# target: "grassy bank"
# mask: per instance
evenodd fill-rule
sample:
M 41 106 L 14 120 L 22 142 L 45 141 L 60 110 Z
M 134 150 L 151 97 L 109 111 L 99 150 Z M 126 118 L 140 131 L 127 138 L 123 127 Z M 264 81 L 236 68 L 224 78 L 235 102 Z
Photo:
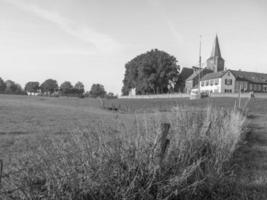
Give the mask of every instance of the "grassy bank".
M 240 139 L 245 118 L 240 112 L 229 109 L 210 107 L 203 109 L 196 109 L 192 107 L 180 107 L 173 107 L 170 112 L 164 114 L 164 118 L 161 113 L 137 115 L 135 120 L 126 123 L 122 115 L 115 115 L 112 123 L 107 124 L 100 121 L 93 126 L 74 130 L 70 133 L 62 135 L 34 135 L 31 140 L 21 137 L 20 142 L 20 147 L 26 149 L 11 160 L 8 172 L 9 176 L 3 179 L 2 198 L 11 199 L 134 199 L 227 199 L 232 194 L 221 192 L 218 186 L 231 176 L 232 170 L 230 161 Z M 164 143 L 162 137 L 162 122 L 169 123 L 170 127 Z M 20 173 L 11 173 L 18 170 Z M 13 192 L 4 193 L 9 190 Z

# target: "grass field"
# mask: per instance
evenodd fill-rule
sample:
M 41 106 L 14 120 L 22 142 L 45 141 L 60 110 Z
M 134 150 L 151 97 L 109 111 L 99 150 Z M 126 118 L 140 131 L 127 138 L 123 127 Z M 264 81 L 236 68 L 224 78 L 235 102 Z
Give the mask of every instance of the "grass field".
M 232 133 L 238 128 L 239 118 L 235 115 L 231 116 L 231 111 L 237 103 L 237 99 L 231 98 L 212 98 L 190 101 L 186 99 L 132 100 L 106 100 L 105 105 L 119 107 L 119 112 L 105 110 L 97 99 L 59 98 L 35 97 L 0 95 L 0 156 L 4 161 L 4 175 L 22 169 L 22 173 L 11 176 L 3 180 L 5 190 L 16 188 L 22 184 L 27 186 L 28 182 L 45 181 L 45 184 L 39 183 L 38 187 L 46 185 L 46 189 L 40 188 L 32 188 L 22 189 L 4 198 L 40 199 L 40 195 L 50 195 L 50 199 L 56 199 L 63 193 L 68 195 L 63 199 L 96 199 L 100 197 L 104 199 L 111 199 L 112 193 L 114 199 L 160 199 L 167 196 L 168 192 L 173 195 L 168 198 L 174 198 L 177 184 L 184 191 L 200 190 L 202 181 L 207 183 L 206 178 L 209 177 L 208 185 L 204 191 L 214 192 L 215 197 L 209 196 L 209 199 L 220 199 L 215 195 L 220 193 L 216 187 L 218 175 L 224 174 L 223 167 L 233 152 L 228 149 L 234 148 L 239 139 L 239 135 L 225 135 L 230 129 Z M 169 156 L 165 161 L 165 167 L 158 175 L 156 160 L 144 156 L 156 151 L 152 147 L 162 122 L 167 122 L 171 124 L 171 134 L 176 133 L 172 141 L 179 141 L 170 145 Z M 255 126 L 264 126 L 264 117 L 267 113 L 267 103 L 265 99 L 254 99 L 247 105 L 248 112 Z M 242 187 L 252 179 L 241 179 L 248 173 L 251 177 L 255 175 L 255 171 L 249 170 L 244 159 L 244 152 L 251 152 L 251 149 L 246 149 L 247 145 L 237 150 L 234 155 L 238 165 L 245 167 L 236 179 L 243 183 Z M 199 140 L 199 131 L 203 129 L 206 117 L 217 126 L 211 127 L 211 136 L 212 140 L 204 139 Z M 200 151 L 204 144 L 213 144 L 221 144 L 209 146 L 213 153 L 206 158 L 209 162 L 204 161 L 202 156 L 197 156 L 193 153 Z M 250 192 L 246 193 L 239 188 L 237 196 L 251 197 L 247 199 L 260 199 L 263 190 L 253 192 L 254 198 L 250 196 Z M 110 151 L 100 150 L 102 164 L 93 159 L 92 155 L 96 156 L 95 152 L 101 142 Z M 102 176 L 95 177 L 93 186 L 91 174 L 92 164 L 100 170 L 93 173 L 99 174 L 102 169 Z M 208 172 L 195 173 L 194 169 L 199 169 L 203 162 L 209 168 Z M 254 182 L 261 183 L 263 188 L 265 177 L 257 175 Z M 108 190 L 121 188 L 129 192 L 117 191 L 118 196 Z M 255 143 L 256 137 L 249 135 L 247 143 Z M 117 169 L 125 172 L 124 176 L 118 179 Z M 136 182 L 121 184 L 123 179 L 136 180 Z M 224 127 L 222 133 L 216 132 L 218 124 Z M 179 148 L 179 158 L 171 156 L 173 152 L 177 152 Z M 98 193 L 88 192 L 88 187 L 94 188 Z M 229 186 L 227 186 L 228 196 L 221 199 L 232 199 L 229 195 Z M 244 105 L 248 102 L 244 98 L 240 105 Z M 157 196 L 139 196 L 141 195 L 153 195 L 157 190 Z M 115 187 L 103 186 L 104 182 Z M 133 151 L 138 157 L 131 158 Z M 185 138 L 179 137 L 183 133 L 187 134 Z M 185 157 L 195 155 L 193 160 Z M 164 180 L 168 181 L 163 184 L 157 183 Z M 217 173 L 209 169 L 216 168 Z M 185 199 L 190 197 L 183 193 Z M 137 191 L 137 188 L 143 189 L 144 191 Z M 155 164 L 147 165 L 148 161 Z M 235 118 L 237 122 L 231 124 Z M 175 173 L 172 169 L 179 169 Z M 262 137 L 263 132 L 257 136 Z M 59 179 L 62 175 L 66 178 Z M 213 179 L 216 184 L 211 184 Z M 193 177 L 194 181 L 188 181 Z M 110 196 L 102 196 L 107 193 Z M 88 163 L 82 167 L 84 162 Z M 124 165 L 118 167 L 119 163 Z M 92 197 L 87 194 L 94 194 Z M 139 138 L 138 143 L 135 138 Z M 127 170 L 125 171 L 125 161 Z M 146 191 L 148 187 L 151 191 Z

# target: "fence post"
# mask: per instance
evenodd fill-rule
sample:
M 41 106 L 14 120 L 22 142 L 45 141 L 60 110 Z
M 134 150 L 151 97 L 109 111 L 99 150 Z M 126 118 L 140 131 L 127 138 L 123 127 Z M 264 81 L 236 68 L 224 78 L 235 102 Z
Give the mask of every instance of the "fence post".
M 239 93 L 238 100 L 239 100 L 238 104 L 238 108 L 241 109 L 241 85 L 240 83 L 239 89 Z
M 2 186 L 2 182 L 3 168 L 3 161 L 4 160 L 0 159 L 0 189 Z
M 170 124 L 168 123 L 162 123 L 161 125 L 161 129 L 160 146 L 160 150 L 159 165 L 161 169 L 162 165 L 162 162 L 164 158 L 166 151 L 170 142 L 170 139 L 169 141 L 168 137 L 170 126 Z

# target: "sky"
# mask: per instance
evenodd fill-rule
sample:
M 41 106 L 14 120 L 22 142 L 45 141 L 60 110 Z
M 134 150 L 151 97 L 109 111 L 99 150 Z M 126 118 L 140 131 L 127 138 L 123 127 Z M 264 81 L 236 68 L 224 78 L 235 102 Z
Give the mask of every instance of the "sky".
M 60 85 L 63 81 L 70 81 L 74 84 L 78 81 L 82 81 L 88 91 L 93 83 L 103 84 L 106 90 L 120 95 L 125 69 L 125 64 L 136 56 L 155 48 L 162 50 L 176 57 L 181 67 L 190 67 L 198 64 L 200 34 L 202 43 L 202 60 L 206 60 L 210 55 L 215 36 L 218 35 L 222 56 L 225 60 L 225 67 L 229 69 L 240 69 L 246 71 L 267 72 L 267 0 L 150 0 L 7 0 L 0 0 L 0 76 L 5 80 L 10 79 L 22 85 L 29 81 L 37 81 L 41 83 L 48 78 L 56 79 Z

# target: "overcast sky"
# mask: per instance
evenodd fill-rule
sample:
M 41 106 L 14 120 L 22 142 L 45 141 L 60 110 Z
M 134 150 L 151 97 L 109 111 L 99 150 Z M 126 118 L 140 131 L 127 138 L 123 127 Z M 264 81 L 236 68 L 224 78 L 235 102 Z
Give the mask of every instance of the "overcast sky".
M 190 67 L 198 62 L 199 35 L 202 35 L 202 56 L 205 61 L 210 54 L 216 33 L 218 34 L 222 55 L 226 62 L 226 68 L 239 69 L 267 73 L 267 0 L 261 0 L 138 0 L 0 0 L 0 76 L 4 79 L 11 79 L 23 85 L 29 80 L 42 82 L 48 78 L 54 78 L 60 83 L 66 80 L 73 82 L 82 81 L 88 90 L 92 83 L 102 83 L 107 90 L 119 94 L 121 89 L 125 63 L 139 54 L 155 48 L 165 51 L 175 56 L 182 67 Z

